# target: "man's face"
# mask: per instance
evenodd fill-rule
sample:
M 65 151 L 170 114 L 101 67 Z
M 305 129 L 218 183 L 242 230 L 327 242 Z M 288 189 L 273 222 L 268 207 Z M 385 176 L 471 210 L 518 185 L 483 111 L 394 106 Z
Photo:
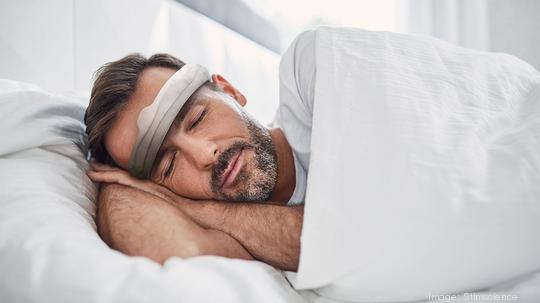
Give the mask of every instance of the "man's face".
M 277 159 L 274 146 L 269 131 L 248 115 L 232 96 L 223 92 L 216 92 L 204 87 L 201 92 L 201 97 L 194 102 L 186 103 L 168 132 L 155 160 L 151 175 L 151 180 L 168 188 L 179 195 L 194 199 L 211 199 L 235 201 L 267 201 L 274 187 L 277 177 Z M 138 134 L 137 119 L 141 110 L 151 104 L 164 83 L 174 74 L 175 70 L 158 67 L 145 69 L 140 75 L 136 90 L 114 122 L 105 139 L 105 145 L 112 157 L 121 167 L 126 168 Z M 227 85 L 231 84 L 220 78 Z

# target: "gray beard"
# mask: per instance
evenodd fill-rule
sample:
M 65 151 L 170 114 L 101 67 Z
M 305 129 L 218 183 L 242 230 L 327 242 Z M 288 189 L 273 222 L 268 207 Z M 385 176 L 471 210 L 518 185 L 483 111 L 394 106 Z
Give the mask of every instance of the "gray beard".
M 211 184 L 211 188 L 214 194 L 221 200 L 241 202 L 261 202 L 268 201 L 275 187 L 277 180 L 277 157 L 275 149 L 269 130 L 264 127 L 242 111 L 242 117 L 250 133 L 250 142 L 240 141 L 236 142 L 219 156 L 218 162 L 212 173 Z M 235 184 L 242 184 L 242 187 L 237 187 L 237 192 L 232 195 L 227 194 L 222 191 L 220 185 L 221 178 L 233 156 L 242 149 L 253 149 L 255 156 L 256 168 L 250 171 L 244 169 L 240 171 L 235 180 Z

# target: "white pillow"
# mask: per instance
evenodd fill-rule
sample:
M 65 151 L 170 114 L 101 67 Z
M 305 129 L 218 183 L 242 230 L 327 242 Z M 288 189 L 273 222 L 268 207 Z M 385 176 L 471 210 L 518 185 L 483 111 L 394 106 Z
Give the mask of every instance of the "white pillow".
M 162 266 L 146 258 L 130 257 L 108 248 L 97 235 L 94 221 L 95 211 L 96 186 L 84 175 L 87 164 L 84 151 L 85 137 L 82 119 L 84 112 L 84 101 L 49 93 L 31 85 L 0 79 L 0 271 L 2 275 L 0 282 L 0 302 L 231 302 L 300 302 L 304 301 L 289 285 L 280 273 L 271 267 L 262 263 L 207 256 L 188 259 L 171 258 Z

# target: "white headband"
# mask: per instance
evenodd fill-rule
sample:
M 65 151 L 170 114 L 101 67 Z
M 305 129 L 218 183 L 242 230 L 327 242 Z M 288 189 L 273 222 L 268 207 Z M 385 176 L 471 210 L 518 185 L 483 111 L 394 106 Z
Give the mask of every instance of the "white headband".
M 169 79 L 160 90 L 152 104 L 146 107 L 140 112 L 137 123 L 139 132 L 137 140 L 132 150 L 128 166 L 129 171 L 132 175 L 144 179 L 149 179 L 152 167 L 160 147 L 171 125 L 185 103 L 194 92 L 206 82 L 210 80 L 209 72 L 202 66 L 197 64 L 186 64 Z

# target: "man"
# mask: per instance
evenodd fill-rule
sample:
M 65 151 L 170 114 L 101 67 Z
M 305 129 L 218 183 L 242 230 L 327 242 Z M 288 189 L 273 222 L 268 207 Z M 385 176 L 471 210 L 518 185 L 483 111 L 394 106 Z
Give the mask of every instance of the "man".
M 256 259 L 285 270 L 296 271 L 298 267 L 305 189 L 308 167 L 315 70 L 314 57 L 314 32 L 305 32 L 296 39 L 284 55 L 280 67 L 280 103 L 275 128 L 267 129 L 250 116 L 243 108 L 247 101 L 240 91 L 219 74 L 208 76 L 204 68 L 183 62 L 167 54 L 158 54 L 147 59 L 139 55 L 131 55 L 105 65 L 98 70 L 85 120 L 91 153 L 96 160 L 88 174 L 92 180 L 104 183 L 99 196 L 98 223 L 100 235 L 112 247 L 130 255 L 142 255 L 163 263 L 170 256 L 188 257 L 202 255 L 214 255 L 245 259 Z

